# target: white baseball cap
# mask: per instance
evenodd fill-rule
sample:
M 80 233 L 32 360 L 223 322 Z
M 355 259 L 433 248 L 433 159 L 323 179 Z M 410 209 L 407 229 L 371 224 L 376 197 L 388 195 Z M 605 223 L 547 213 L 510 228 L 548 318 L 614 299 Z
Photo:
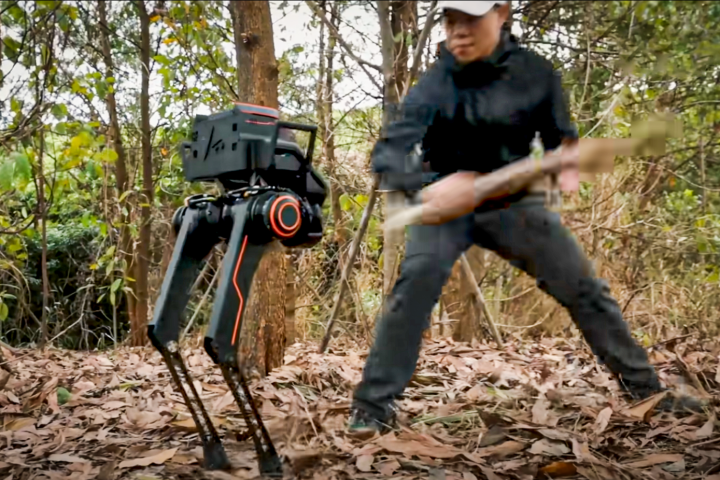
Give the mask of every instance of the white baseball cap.
M 484 15 L 497 5 L 502 5 L 507 3 L 507 0 L 487 1 L 471 1 L 467 0 L 465 1 L 439 1 L 437 7 L 437 11 L 441 13 L 446 9 L 451 9 L 460 11 L 473 16 L 480 16 Z

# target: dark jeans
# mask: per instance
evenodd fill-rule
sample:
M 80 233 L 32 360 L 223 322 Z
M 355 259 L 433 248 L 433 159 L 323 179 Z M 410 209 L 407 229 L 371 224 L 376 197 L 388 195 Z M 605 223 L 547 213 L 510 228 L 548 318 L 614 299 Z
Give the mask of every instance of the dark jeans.
M 423 331 L 429 327 L 430 314 L 438 299 L 456 261 L 473 243 L 495 252 L 536 279 L 538 286 L 567 309 L 595 355 L 618 378 L 625 389 L 641 397 L 659 390 L 660 386 L 655 370 L 649 363 L 646 352 L 633 339 L 617 303 L 610 295 L 607 283 L 595 277 L 591 264 L 570 232 L 561 223 L 560 215 L 545 209 L 541 202 L 528 198 L 505 208 L 480 211 L 439 226 L 410 226 L 405 258 L 401 266 L 400 276 L 392 291 L 385 310 L 377 325 L 375 342 L 370 351 L 361 382 L 354 392 L 354 406 L 362 409 L 379 419 L 388 419 L 394 399 L 401 395 L 415 371 L 420 350 Z

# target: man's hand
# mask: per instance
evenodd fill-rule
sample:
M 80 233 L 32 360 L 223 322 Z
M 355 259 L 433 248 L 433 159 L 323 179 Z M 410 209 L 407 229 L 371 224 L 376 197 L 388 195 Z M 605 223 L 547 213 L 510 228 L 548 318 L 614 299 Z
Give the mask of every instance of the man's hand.
M 579 190 L 579 141 L 571 141 L 563 144 L 560 154 L 562 159 L 561 162 L 561 171 L 558 178 L 559 182 L 559 187 L 561 191 L 575 192 Z
M 480 202 L 475 181 L 480 174 L 473 172 L 459 172 L 450 175 L 425 189 L 421 194 L 422 202 L 422 223 L 431 225 L 443 223 L 449 218 L 455 218 L 471 212 L 477 207 Z M 548 155 L 561 155 L 561 165 L 559 173 L 560 188 L 564 191 L 577 191 L 579 187 L 579 148 L 577 142 L 567 142 L 559 152 L 548 152 Z M 485 201 L 503 197 L 507 194 L 501 194 L 481 199 Z
M 475 188 L 475 180 L 480 174 L 473 172 L 459 172 L 450 175 L 424 189 L 421 194 L 423 209 L 422 224 L 441 224 L 447 216 L 459 216 L 466 212 L 474 211 L 476 201 Z

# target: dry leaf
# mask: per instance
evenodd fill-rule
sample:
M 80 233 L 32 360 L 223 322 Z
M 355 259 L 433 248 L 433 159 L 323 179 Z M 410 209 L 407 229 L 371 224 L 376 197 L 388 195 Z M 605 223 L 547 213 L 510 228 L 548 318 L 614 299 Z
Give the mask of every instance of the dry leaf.
M 576 438 L 572 438 L 572 449 L 573 453 L 580 462 L 584 462 L 596 464 L 601 462 L 591 453 L 587 444 L 583 442 L 579 442 Z
M 29 428 L 34 427 L 36 421 L 34 418 L 25 417 L 21 418 L 17 418 L 8 424 L 4 429 L 11 431 L 20 431 Z
M 463 471 L 463 480 L 477 480 L 477 477 L 473 474 L 469 472 L 465 471 L 464 473 Z
M 664 391 L 644 400 L 633 407 L 625 411 L 626 414 L 633 418 L 647 422 L 649 421 L 655 407 L 668 393 L 668 391 Z
M 543 474 L 551 478 L 558 478 L 575 475 L 577 472 L 577 468 L 574 464 L 565 462 L 555 462 L 539 469 Z
M 477 384 L 465 393 L 466 398 L 471 402 L 475 402 L 483 396 L 483 387 L 481 384 Z
M 138 458 L 137 459 L 127 460 L 124 461 L 119 464 L 119 468 L 129 468 L 137 466 L 148 466 L 152 464 L 163 464 L 174 456 L 178 449 L 176 448 L 172 448 L 161 452 L 151 456 Z
M 197 463 L 197 459 L 193 456 L 179 454 L 175 454 L 170 460 L 172 463 L 176 463 L 186 465 L 190 464 Z
M 479 447 L 486 447 L 497 444 L 499 442 L 505 439 L 507 435 L 505 430 L 506 429 L 499 425 L 494 425 L 486 432 L 482 436 L 479 443 Z
M 548 425 L 549 413 L 547 409 L 549 406 L 549 402 L 544 395 L 540 395 L 532 409 L 532 421 L 537 424 L 544 425 Z
M 373 465 L 375 469 L 382 475 L 386 477 L 392 475 L 396 471 L 400 469 L 401 467 L 400 463 L 396 459 L 391 459 L 391 460 L 381 463 Z
M 90 463 L 89 460 L 79 457 L 66 454 L 54 454 L 47 457 L 50 461 L 70 463 Z
M 562 443 L 546 439 L 541 439 L 541 440 L 534 442 L 528 452 L 538 455 L 559 456 L 565 455 L 571 451 L 567 446 Z
M 444 469 L 438 468 L 430 468 L 428 478 L 428 480 L 446 480 L 446 474 Z
M 426 436 L 420 435 L 413 435 L 414 439 L 400 439 L 396 437 L 393 432 L 378 439 L 375 443 L 379 446 L 390 452 L 397 453 L 402 453 L 410 457 L 414 455 L 430 457 L 431 458 L 453 458 L 463 453 L 463 452 L 453 447 L 444 445 Z
M 589 480 L 613 480 L 623 478 L 613 473 L 613 471 L 604 466 L 598 465 L 594 465 L 590 467 L 577 466 L 577 473 L 583 476 Z
M 711 436 L 713 432 L 715 420 L 714 416 L 711 416 L 707 422 L 699 429 L 695 433 L 695 439 L 698 440 L 707 438 Z
M 493 457 L 502 458 L 519 452 L 525 449 L 525 444 L 517 441 L 508 441 L 499 445 L 480 449 L 478 451 L 474 456 L 485 457 Z
M 538 429 L 537 432 L 550 439 L 560 441 L 568 441 L 572 438 L 571 434 L 554 429 Z
M 607 427 L 613 412 L 612 407 L 607 407 L 601 411 L 598 415 L 596 419 L 595 426 L 596 424 L 595 434 L 599 435 L 603 433 Z
M 362 472 L 369 472 L 372 470 L 372 466 L 374 461 L 374 455 L 362 455 L 356 458 L 356 468 Z
M 497 475 L 496 475 L 494 471 L 487 467 L 480 467 L 482 472 L 486 476 L 487 480 L 503 480 L 502 478 Z
M 625 466 L 631 468 L 640 468 L 665 463 L 671 463 L 678 462 L 684 459 L 682 454 L 651 454 L 646 457 L 642 460 L 632 462 L 623 464 Z
M 103 409 L 109 411 L 114 410 L 128 406 L 128 404 L 124 402 L 120 401 L 108 401 L 110 402 L 105 402 L 102 406 Z
M 114 475 L 117 463 L 116 461 L 110 461 L 102 466 L 95 480 L 112 480 Z

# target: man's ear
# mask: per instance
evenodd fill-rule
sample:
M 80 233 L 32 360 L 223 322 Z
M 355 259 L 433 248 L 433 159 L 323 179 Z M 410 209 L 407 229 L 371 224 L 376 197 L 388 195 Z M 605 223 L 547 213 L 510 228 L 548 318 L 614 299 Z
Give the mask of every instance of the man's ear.
M 498 7 L 498 10 L 497 8 L 499 18 L 503 24 L 507 22 L 510 16 L 510 2 L 506 2 Z

